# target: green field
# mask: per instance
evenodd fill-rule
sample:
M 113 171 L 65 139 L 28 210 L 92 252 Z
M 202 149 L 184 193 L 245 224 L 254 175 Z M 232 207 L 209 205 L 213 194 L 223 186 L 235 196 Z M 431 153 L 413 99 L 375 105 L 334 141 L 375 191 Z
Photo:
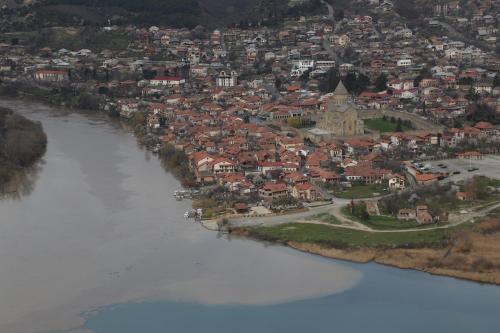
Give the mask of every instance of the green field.
M 337 247 L 341 248 L 350 247 L 405 247 L 429 245 L 435 245 L 440 244 L 447 239 L 450 231 L 445 229 L 439 229 L 423 231 L 392 233 L 385 233 L 381 232 L 375 233 L 349 229 L 332 227 L 324 225 L 301 223 L 292 223 L 275 226 L 265 227 L 256 227 L 248 228 L 249 236 L 262 240 L 283 243 L 290 241 L 315 244 L 327 247 Z
M 386 132 L 395 132 L 397 127 L 397 122 L 391 123 L 389 119 L 385 120 L 382 118 L 375 118 L 373 119 L 365 119 L 364 122 L 365 127 L 369 129 L 378 131 L 383 133 Z M 403 131 L 407 131 L 411 129 L 403 125 L 402 126 Z
M 382 195 L 389 193 L 389 191 L 385 189 L 386 187 L 382 185 L 377 184 L 371 184 L 369 185 L 354 185 L 351 187 L 339 192 L 335 192 L 334 195 L 339 198 L 350 199 L 356 199 L 369 198 Z

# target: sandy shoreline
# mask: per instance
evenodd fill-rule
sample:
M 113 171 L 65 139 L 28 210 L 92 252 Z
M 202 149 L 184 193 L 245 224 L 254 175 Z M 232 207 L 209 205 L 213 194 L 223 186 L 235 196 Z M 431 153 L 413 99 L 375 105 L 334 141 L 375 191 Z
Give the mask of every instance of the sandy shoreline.
M 380 264 L 402 269 L 408 269 L 420 271 L 432 274 L 473 281 L 475 282 L 500 285 L 500 276 L 495 273 L 488 274 L 476 272 L 467 272 L 441 268 L 430 268 L 417 264 L 423 260 L 418 260 L 413 256 L 419 252 L 434 251 L 427 249 L 403 250 L 399 249 L 391 250 L 383 250 L 365 249 L 355 250 L 327 249 L 315 244 L 309 244 L 293 242 L 288 242 L 286 245 L 296 250 L 329 258 L 350 261 L 358 263 L 365 263 L 374 262 Z

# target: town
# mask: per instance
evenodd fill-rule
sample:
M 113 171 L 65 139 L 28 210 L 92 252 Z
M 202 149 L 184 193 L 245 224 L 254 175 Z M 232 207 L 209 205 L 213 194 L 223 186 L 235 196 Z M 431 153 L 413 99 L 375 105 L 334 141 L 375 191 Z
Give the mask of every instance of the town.
M 192 29 L 152 26 L 148 28 L 108 25 L 95 32 L 104 43 L 97 49 L 74 49 L 49 47 L 33 48 L 30 33 L 3 33 L 0 48 L 1 93 L 18 95 L 82 109 L 97 109 L 122 118 L 134 127 L 142 143 L 158 154 L 188 188 L 200 189 L 206 196 L 196 202 L 206 218 L 232 216 L 269 215 L 286 211 L 292 212 L 337 201 L 381 198 L 440 184 L 454 183 L 456 197 L 465 200 L 465 187 L 474 176 L 498 178 L 500 124 L 500 59 L 495 51 L 499 9 L 499 1 L 482 1 L 471 13 L 460 7 L 461 2 L 434 2 L 421 27 L 409 28 L 405 17 L 397 14 L 392 1 L 357 1 L 367 8 L 363 15 L 347 11 L 335 11 L 329 3 L 322 2 L 323 14 L 289 19 L 280 26 L 236 26 L 211 30 L 198 26 Z M 440 216 L 429 214 L 427 205 L 405 205 L 392 215 L 400 220 L 414 220 L 421 224 L 437 223 Z M 81 33 L 79 28 L 60 28 L 51 31 L 61 39 Z M 378 207 L 371 209 L 364 208 L 371 215 L 380 215 Z
M 18 333 L 77 332 L 95 333 L 158 332 L 175 333 L 224 332 L 260 333 L 325 331 L 344 332 L 498 332 L 500 321 L 500 0 L 0 0 L 0 296 L 0 332 Z

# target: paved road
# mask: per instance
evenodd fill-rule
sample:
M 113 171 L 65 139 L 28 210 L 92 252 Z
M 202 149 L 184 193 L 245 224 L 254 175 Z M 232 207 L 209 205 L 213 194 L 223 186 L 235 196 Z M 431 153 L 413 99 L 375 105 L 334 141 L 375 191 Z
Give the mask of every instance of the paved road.
M 468 44 L 472 44 L 479 48 L 484 50 L 487 51 L 492 51 L 493 47 L 492 46 L 487 44 L 487 43 L 480 42 L 476 40 L 473 40 L 457 30 L 454 27 L 447 23 L 442 21 L 439 21 L 440 25 L 446 30 L 449 36 L 450 37 L 454 39 L 459 40 Z
M 339 199 L 340 201 L 333 204 L 312 208 L 308 211 L 299 213 L 277 216 L 253 218 L 253 217 L 233 219 L 229 221 L 232 226 L 242 227 L 247 226 L 258 226 L 260 225 L 271 226 L 289 223 L 305 223 L 322 224 L 331 226 L 331 224 L 324 222 L 312 219 L 312 216 L 325 213 L 331 214 L 341 221 L 343 224 L 338 227 L 348 227 L 352 229 L 356 229 L 370 231 L 371 229 L 358 222 L 346 218 L 341 212 L 341 207 L 347 205 L 351 200 Z
M 254 217 L 232 218 L 229 221 L 232 226 L 242 226 L 271 225 L 275 225 L 294 222 L 299 220 L 303 220 L 314 215 L 331 212 L 332 206 L 337 204 L 328 205 L 312 208 L 305 212 L 277 216 L 265 217 Z
M 323 47 L 325 50 L 333 60 L 335 60 L 338 65 L 340 62 L 340 58 L 338 55 L 333 49 L 330 44 L 329 38 L 324 36 L 322 41 Z
M 476 211 L 472 210 L 464 214 L 456 213 L 450 214 L 450 223 L 443 226 L 431 226 L 423 228 L 418 228 L 395 230 L 379 230 L 373 229 L 359 222 L 351 220 L 342 214 L 341 208 L 351 201 L 343 199 L 343 200 L 332 205 L 328 205 L 314 208 L 306 212 L 279 216 L 254 218 L 231 219 L 230 224 L 237 227 L 250 226 L 272 226 L 289 223 L 306 223 L 329 226 L 335 228 L 340 228 L 357 230 L 376 233 L 392 233 L 415 232 L 440 229 L 448 229 L 486 215 L 495 209 L 500 207 L 500 202 Z M 336 217 L 342 224 L 336 225 L 317 220 L 311 219 L 313 215 L 327 213 Z
M 334 16 L 334 11 L 332 6 L 330 4 L 323 0 L 321 0 L 321 3 L 325 5 L 327 7 L 328 11 L 328 18 L 332 20 L 335 25 L 335 20 L 333 14 Z
M 417 129 L 430 131 L 433 132 L 442 132 L 444 128 L 442 125 L 436 124 L 426 119 L 424 119 L 417 115 L 411 113 L 393 110 L 386 110 L 385 115 L 389 117 L 393 117 L 397 118 L 398 117 L 404 120 L 410 120 L 414 124 Z
M 329 39 L 329 35 L 327 36 L 323 36 L 323 40 L 322 41 L 323 47 L 328 54 L 329 54 L 331 58 L 335 60 L 337 64 L 339 64 L 341 59 L 340 58 L 333 48 L 331 47 Z M 337 24 L 334 17 L 334 10 L 332 6 L 328 3 L 323 0 L 321 0 L 322 4 L 323 4 L 327 7 L 328 11 L 328 17 L 332 22 L 334 29 L 333 34 L 336 34 L 339 28 L 340 28 L 340 24 Z

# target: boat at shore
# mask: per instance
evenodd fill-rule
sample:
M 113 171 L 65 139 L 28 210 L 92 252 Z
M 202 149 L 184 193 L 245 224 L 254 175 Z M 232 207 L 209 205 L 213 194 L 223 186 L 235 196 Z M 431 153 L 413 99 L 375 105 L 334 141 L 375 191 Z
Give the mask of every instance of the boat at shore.
M 197 209 L 192 209 L 185 212 L 184 215 L 185 219 L 195 219 L 195 221 L 200 221 L 203 213 L 203 210 L 199 208 Z
M 176 190 L 173 195 L 176 199 L 180 201 L 180 200 L 187 199 L 191 199 L 193 195 L 191 191 L 187 190 Z

